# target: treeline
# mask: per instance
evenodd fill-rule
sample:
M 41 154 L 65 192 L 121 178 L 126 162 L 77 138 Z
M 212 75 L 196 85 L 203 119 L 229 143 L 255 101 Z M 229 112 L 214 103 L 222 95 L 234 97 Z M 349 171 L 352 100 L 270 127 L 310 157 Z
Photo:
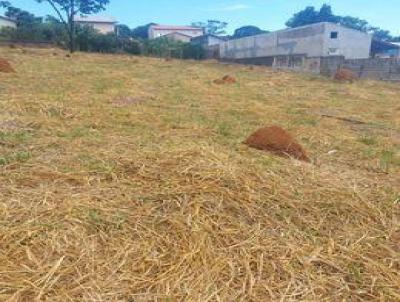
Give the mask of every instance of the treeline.
M 102 34 L 91 27 L 77 25 L 75 29 L 74 42 L 76 50 L 88 52 L 117 53 L 126 53 L 138 55 L 179 58 L 190 59 L 188 58 L 199 59 L 204 58 L 205 53 L 200 47 L 166 38 L 161 38 L 153 40 L 148 40 L 147 35 L 148 25 L 142 27 L 131 31 L 126 25 L 119 25 L 114 33 Z M 6 15 L 17 20 L 17 28 L 2 28 L 0 31 L 0 40 L 31 42 L 46 42 L 67 49 L 69 41 L 67 33 L 65 29 L 65 25 L 54 18 L 50 16 L 43 18 L 37 17 L 30 13 L 19 9 L 12 8 Z
M 27 11 L 14 7 L 8 1 L 0 1 L 0 7 L 6 8 L 5 15 L 16 20 L 18 28 L 1 28 L 0 33 L 0 39 L 5 40 L 37 42 L 47 42 L 67 49 L 71 47 L 71 39 L 76 50 L 91 52 L 118 53 L 126 53 L 140 55 L 167 57 L 201 59 L 205 57 L 205 52 L 201 47 L 165 38 L 160 38 L 152 40 L 148 40 L 148 30 L 152 23 L 132 29 L 125 25 L 117 25 L 115 33 L 102 34 L 90 27 L 75 25 L 73 35 L 70 34 L 68 24 L 52 16 L 38 17 Z M 294 15 L 287 21 L 286 26 L 292 28 L 320 22 L 331 22 L 373 34 L 376 39 L 391 41 L 400 41 L 400 37 L 392 37 L 390 32 L 371 25 L 365 20 L 349 16 L 338 16 L 333 13 L 331 6 L 325 4 L 318 10 L 313 7 L 308 7 Z M 206 34 L 223 35 L 228 39 L 233 39 L 260 34 L 268 32 L 254 26 L 244 26 L 235 30 L 233 36 L 226 36 L 227 23 L 216 20 L 209 20 L 205 22 L 196 22 L 191 25 L 204 28 Z
M 356 17 L 348 16 L 342 16 L 334 14 L 331 5 L 324 4 L 319 10 L 312 6 L 307 7 L 303 10 L 295 14 L 286 22 L 286 26 L 292 28 L 298 27 L 311 24 L 322 22 L 330 22 L 334 23 L 364 32 L 369 33 L 373 35 L 375 39 L 386 41 L 400 41 L 400 37 L 395 37 L 390 34 L 390 31 L 382 29 L 378 27 L 372 25 L 367 21 Z

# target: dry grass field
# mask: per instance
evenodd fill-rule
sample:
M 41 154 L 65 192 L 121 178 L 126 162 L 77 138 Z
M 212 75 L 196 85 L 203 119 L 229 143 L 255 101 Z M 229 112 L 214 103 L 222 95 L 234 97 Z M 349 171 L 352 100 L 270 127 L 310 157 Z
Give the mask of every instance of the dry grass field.
M 219 64 L 215 62 L 171 61 L 118 55 L 76 54 L 69 58 L 60 50 L 16 49 L 0 48 L 0 57 L 6 58 L 17 72 L 13 74 L 0 73 L 0 301 L 124 301 L 128 302 L 159 301 L 400 301 L 400 84 L 362 80 L 350 85 L 315 76 L 275 71 L 267 68 Z M 278 125 L 288 130 L 306 149 L 312 162 L 306 163 L 251 149 L 242 143 L 254 130 L 267 125 Z M 218 86 L 212 82 L 227 74 L 236 77 L 237 83 Z

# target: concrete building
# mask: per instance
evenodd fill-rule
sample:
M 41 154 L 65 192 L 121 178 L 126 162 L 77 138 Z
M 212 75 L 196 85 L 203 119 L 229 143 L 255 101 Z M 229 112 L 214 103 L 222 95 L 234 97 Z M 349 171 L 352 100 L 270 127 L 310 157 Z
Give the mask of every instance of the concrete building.
M 204 29 L 202 28 L 187 26 L 178 26 L 158 25 L 153 25 L 149 27 L 149 39 L 154 39 L 168 35 L 174 34 L 178 34 L 188 36 L 191 38 L 204 35 Z
M 16 25 L 16 21 L 10 18 L 4 16 L 0 16 L 0 28 L 7 27 L 15 28 L 17 27 Z
M 266 65 L 273 65 L 277 58 L 283 57 L 299 59 L 304 58 L 311 58 L 337 56 L 342 56 L 346 59 L 353 59 L 370 58 L 372 36 L 368 34 L 341 26 L 336 24 L 324 22 L 297 28 L 283 30 L 275 32 L 232 40 L 220 44 L 220 53 L 221 59 L 241 61 L 245 62 L 245 60 L 262 62 L 264 60 Z
M 161 37 L 166 37 L 173 40 L 188 43 L 191 41 L 192 37 L 188 35 L 177 32 L 173 32 L 173 33 L 168 34 Z
M 76 24 L 78 24 L 84 26 L 88 26 L 92 27 L 98 31 L 103 34 L 111 33 L 115 32 L 115 30 L 117 22 L 114 18 L 105 16 L 76 16 L 74 20 Z
M 377 58 L 400 58 L 400 43 L 394 42 L 381 41 L 373 39 L 372 43 L 371 54 L 372 57 Z

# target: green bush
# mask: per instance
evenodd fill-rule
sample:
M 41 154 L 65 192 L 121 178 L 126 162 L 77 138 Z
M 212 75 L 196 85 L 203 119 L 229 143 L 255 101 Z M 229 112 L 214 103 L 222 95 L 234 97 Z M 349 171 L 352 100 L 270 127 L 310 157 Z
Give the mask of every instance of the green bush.
M 77 26 L 76 31 L 75 44 L 77 50 L 85 52 L 118 53 L 127 53 L 135 55 L 141 55 L 166 58 L 193 59 L 204 59 L 205 53 L 201 46 L 190 44 L 164 37 L 152 40 L 148 40 L 142 39 L 140 40 L 127 37 L 119 37 L 116 33 L 102 34 L 90 27 L 86 26 Z M 68 39 L 63 24 L 56 22 L 45 22 L 41 23 L 36 23 L 31 26 L 20 26 L 16 29 L 10 28 L 2 28 L 0 31 L 0 39 L 4 40 L 38 42 L 45 42 L 52 43 L 59 46 L 66 47 Z

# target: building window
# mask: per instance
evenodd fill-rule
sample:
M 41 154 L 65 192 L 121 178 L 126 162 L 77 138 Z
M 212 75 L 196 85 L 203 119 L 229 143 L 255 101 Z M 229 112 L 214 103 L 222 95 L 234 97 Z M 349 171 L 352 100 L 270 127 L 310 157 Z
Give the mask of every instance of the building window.
M 338 37 L 338 32 L 331 32 L 330 37 L 332 39 L 337 39 Z

